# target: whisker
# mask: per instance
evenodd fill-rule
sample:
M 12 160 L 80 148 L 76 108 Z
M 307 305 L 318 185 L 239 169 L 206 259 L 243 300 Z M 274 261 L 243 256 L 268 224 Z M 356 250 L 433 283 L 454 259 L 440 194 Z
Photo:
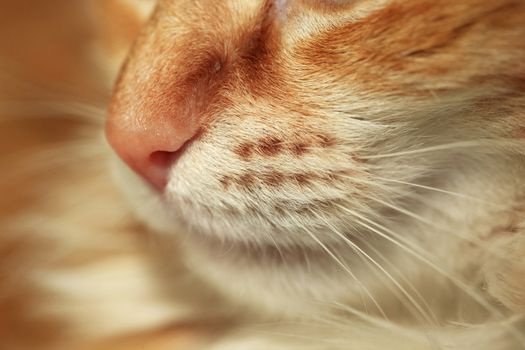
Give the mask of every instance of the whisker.
M 357 222 L 362 226 L 397 246 L 403 250 L 442 274 L 445 277 L 463 287 L 467 290 L 471 290 L 471 287 L 465 284 L 437 265 L 423 256 L 426 255 L 432 255 L 421 248 L 403 237 L 382 225 L 375 222 L 356 212 L 341 205 L 337 205 L 341 210 L 345 211 L 359 219 Z M 488 304 L 476 294 L 472 296 L 481 304 Z M 380 231 L 380 229 L 391 235 L 390 236 Z M 376 229 L 370 225 L 377 227 Z M 492 308 L 492 307 L 487 305 L 487 307 Z M 368 225 L 364 222 L 370 223 Z M 399 241 L 403 242 L 404 244 L 400 243 Z M 407 246 L 403 245 L 407 243 Z M 391 237 L 392 235 L 395 239 Z
M 367 196 L 372 200 L 385 206 L 399 212 L 412 218 L 424 224 L 428 225 L 437 229 L 442 232 L 449 234 L 469 243 L 473 244 L 477 247 L 482 249 L 487 250 L 487 246 L 485 242 L 481 239 L 476 237 L 468 237 L 461 234 L 455 231 L 441 226 L 421 216 L 403 208 L 387 202 L 378 198 L 371 196 Z M 499 252 L 491 248 L 490 253 L 494 256 L 503 259 L 508 259 L 504 252 Z M 421 201 L 428 206 L 428 204 L 422 199 L 418 197 L 411 194 L 411 198 L 417 199 Z
M 433 324 L 437 324 L 437 320 L 430 318 L 418 302 L 408 293 L 404 287 L 399 284 L 399 282 L 374 259 L 357 245 L 345 236 L 336 228 L 332 225 L 324 218 L 319 215 L 313 211 L 309 211 L 325 223 L 332 231 L 355 251 L 360 255 L 364 257 L 390 280 L 399 290 L 416 309 L 423 317 L 426 321 Z
M 337 302 L 330 303 L 342 310 L 347 312 L 377 327 L 380 327 L 385 329 L 394 330 L 397 334 L 402 332 L 405 336 L 409 336 L 415 340 L 419 340 L 419 332 L 413 332 L 410 328 L 399 326 L 395 323 L 380 319 L 369 315 L 353 308 L 348 305 Z M 341 325 L 338 326 L 341 327 Z
M 427 147 L 419 149 L 381 154 L 377 155 L 362 155 L 361 158 L 369 160 L 402 156 L 434 152 L 441 151 L 445 151 L 457 149 L 479 148 L 490 149 L 494 147 L 516 146 L 523 145 L 523 141 L 515 140 L 516 141 L 504 140 L 484 139 L 486 140 L 467 141 L 451 142 L 451 143 Z M 518 153 L 524 153 L 522 151 Z
M 10 178 L 14 179 L 25 173 L 31 174 L 65 166 L 79 164 L 87 167 L 86 161 L 106 158 L 105 149 L 103 146 L 88 139 L 89 140 L 82 140 L 63 142 L 49 146 L 42 150 L 28 152 L 28 151 L 18 152 L 21 154 L 10 154 L 11 159 L 23 159 L 23 163 L 17 162 L 15 167 L 12 168 L 9 173 L 3 177 L 2 181 L 9 181 Z
M 5 83 L 4 85 L 9 90 L 3 90 L 11 94 L 13 91 L 18 92 L 22 92 L 26 95 L 39 96 L 51 99 L 62 98 L 65 96 L 72 96 L 72 91 L 78 90 L 77 86 L 71 83 L 56 81 L 52 81 L 48 79 L 45 81 L 38 80 L 31 76 L 27 76 L 24 72 L 27 71 L 26 67 L 4 57 L 0 57 L 0 80 Z M 86 91 L 82 87 L 82 96 L 98 100 L 105 100 L 110 92 L 105 85 L 101 84 L 92 90 Z M 8 93 L 1 93 L 5 95 Z
M 336 205 L 341 208 L 341 209 L 358 218 L 357 222 L 372 232 L 392 243 L 445 277 L 493 315 L 497 315 L 501 318 L 505 318 L 505 315 L 476 292 L 474 288 L 448 272 L 441 268 L 436 264 L 423 256 L 426 255 L 430 255 L 429 253 L 405 239 L 400 235 L 352 210 L 340 205 Z M 525 346 L 525 339 L 521 333 L 516 328 L 511 325 L 505 325 L 505 327 L 519 342 Z M 383 230 L 393 236 L 392 238 L 379 230 Z M 398 241 L 399 240 L 409 246 L 408 247 Z M 365 222 L 371 223 L 369 225 L 365 223 Z M 378 229 L 371 226 L 372 225 L 378 228 Z
M 423 296 L 413 284 L 406 278 L 404 276 L 399 269 L 397 269 L 395 265 L 390 262 L 383 253 L 382 253 L 371 244 L 369 242 L 365 241 L 366 246 L 380 258 L 394 271 L 399 275 L 399 277 L 408 287 L 421 302 L 423 306 L 427 311 L 430 314 L 431 318 L 434 322 L 434 324 L 439 324 L 438 319 L 432 309 Z
M 364 322 L 357 325 L 369 325 L 397 335 L 402 335 L 403 339 L 411 339 L 419 343 L 428 345 L 432 345 L 434 349 L 443 349 L 434 335 L 422 333 L 419 327 L 411 327 L 401 326 L 395 323 L 365 313 L 348 305 L 337 302 L 331 302 L 329 303 L 322 303 L 322 304 L 342 311 Z M 348 327 L 351 325 L 356 326 L 355 322 L 350 324 L 348 319 L 339 317 L 333 314 L 329 314 L 322 317 L 314 317 L 315 321 L 321 324 L 325 324 L 337 332 L 344 331 L 348 334 Z
M 385 319 L 389 319 L 388 318 L 382 308 L 374 297 L 370 292 L 355 275 L 348 266 L 347 266 L 323 243 L 308 229 L 299 223 L 295 222 L 304 229 L 307 234 L 332 258 L 337 264 L 355 280 L 367 295 L 378 310 Z
M 385 178 L 379 176 L 375 176 L 376 179 L 389 182 L 401 184 L 428 190 L 462 198 L 478 202 L 484 204 L 490 205 L 494 205 L 494 204 L 473 196 L 467 195 L 457 192 L 450 191 L 434 187 L 419 184 L 415 183 L 398 180 Z
M 98 126 L 104 123 L 106 111 L 100 107 L 79 102 L 51 101 L 32 101 L 28 102 L 11 102 L 1 105 L 3 114 L 0 118 L 0 121 L 15 121 L 20 118 L 31 119 L 71 119 L 74 121 L 88 122 Z

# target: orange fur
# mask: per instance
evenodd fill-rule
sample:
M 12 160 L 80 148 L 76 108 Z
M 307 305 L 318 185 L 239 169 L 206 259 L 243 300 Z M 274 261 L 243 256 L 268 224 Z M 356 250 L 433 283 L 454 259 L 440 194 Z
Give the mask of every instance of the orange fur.
M 525 125 L 525 2 L 517 0 L 422 0 L 362 1 L 312 0 L 262 1 L 162 0 L 139 35 L 138 31 L 149 16 L 146 10 L 139 12 L 125 0 L 31 2 L 31 9 L 21 15 L 18 5 L 0 2 L 0 22 L 11 31 L 0 34 L 1 62 L 17 61 L 30 81 L 74 85 L 71 100 L 110 99 L 108 87 L 129 46 L 135 41 L 112 93 L 107 124 L 110 140 L 127 128 L 136 136 L 132 142 L 111 143 L 137 172 L 143 165 L 131 156 L 132 151 L 174 129 L 194 135 L 174 161 L 163 197 L 166 207 L 147 207 L 161 201 L 142 182 L 116 176 L 116 181 L 133 199 L 121 198 L 109 165 L 114 157 L 101 140 L 101 119 L 70 118 L 87 112 L 73 103 L 64 103 L 64 110 L 35 105 L 41 120 L 23 120 L 27 105 L 7 103 L 22 98 L 55 99 L 52 93 L 22 86 L 0 74 L 3 148 L 20 155 L 0 157 L 5 174 L 16 172 L 0 182 L 2 232 L 0 236 L 0 349 L 44 349 L 113 350 L 122 349 L 267 349 L 324 348 L 326 339 L 340 340 L 331 349 L 429 348 L 515 350 L 525 329 L 518 321 L 525 311 L 523 235 L 523 132 Z M 395 250 L 373 232 L 400 229 L 403 240 L 432 255 L 426 260 L 439 264 L 438 272 L 403 250 Z M 390 278 L 374 279 L 378 273 L 359 250 L 382 262 L 395 283 L 387 288 Z M 346 328 L 333 330 L 307 316 L 319 312 Z M 419 153 L 420 149 L 465 143 L 465 150 Z M 173 208 L 182 217 L 164 227 L 159 213 Z M 330 227 L 332 235 L 320 230 L 318 241 L 307 240 L 309 231 Z M 334 231 L 351 238 L 354 251 L 340 242 Z M 340 272 L 341 265 L 357 276 L 364 288 Z M 242 326 L 263 323 L 263 335 Z M 185 230 L 191 233 L 183 243 L 173 237 Z M 341 261 L 334 265 L 318 242 Z M 412 216 L 399 215 L 397 206 L 412 209 Z M 460 280 L 459 286 L 440 274 L 439 269 Z M 283 329 L 292 333 L 293 340 L 275 335 Z M 127 209 L 130 201 L 139 207 L 138 215 Z M 295 319 L 305 320 L 304 329 L 294 324 Z M 487 142 L 478 150 L 468 143 Z M 381 313 L 388 316 L 388 326 L 382 325 Z M 332 312 L 341 303 L 350 308 Z M 424 192 L 435 185 L 439 191 Z

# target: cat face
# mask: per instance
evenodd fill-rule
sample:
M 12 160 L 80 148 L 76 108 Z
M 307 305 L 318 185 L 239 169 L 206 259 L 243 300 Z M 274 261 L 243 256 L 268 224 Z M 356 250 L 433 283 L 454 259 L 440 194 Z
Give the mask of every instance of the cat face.
M 355 249 L 339 249 L 350 241 L 357 242 L 379 226 L 394 222 L 409 228 L 415 220 L 396 209 L 401 203 L 413 213 L 422 203 L 409 197 L 415 186 L 436 185 L 454 189 L 472 164 L 486 161 L 489 168 L 507 152 L 499 142 L 521 138 L 525 71 L 525 2 L 502 0 L 434 1 L 234 0 L 162 0 L 135 44 L 116 84 L 107 124 L 107 136 L 116 153 L 139 177 L 138 183 L 127 175 L 118 181 L 136 200 L 139 214 L 163 232 L 185 234 L 198 243 L 215 249 L 223 246 L 254 258 L 262 249 L 266 257 L 273 250 L 329 252 L 334 248 L 345 258 L 355 255 Z M 423 203 L 434 199 L 424 192 Z M 402 234 L 411 238 L 412 232 L 405 228 Z

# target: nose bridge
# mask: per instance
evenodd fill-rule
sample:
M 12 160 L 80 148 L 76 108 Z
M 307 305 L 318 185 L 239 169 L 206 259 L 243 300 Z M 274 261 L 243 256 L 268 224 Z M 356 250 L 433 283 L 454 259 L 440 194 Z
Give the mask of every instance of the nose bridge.
M 195 40 L 196 35 L 189 37 L 179 37 L 175 43 L 167 44 L 173 40 L 169 37 L 163 38 L 163 31 L 152 28 L 147 35 L 143 35 L 146 39 L 137 42 L 119 78 L 110 103 L 108 124 L 124 128 L 139 135 L 155 133 L 162 135 L 169 129 L 177 129 L 179 134 L 192 133 L 200 128 L 206 110 L 218 89 L 224 62 L 210 44 Z
M 158 133 L 168 126 L 174 127 L 181 126 L 190 112 L 184 105 L 180 89 L 177 89 L 178 77 L 179 73 L 174 69 L 177 65 L 176 58 L 170 50 L 159 50 L 151 41 L 136 44 L 117 81 L 110 104 L 109 111 L 110 121 L 114 124 L 134 132 L 154 132 Z
M 165 180 L 167 169 L 159 170 L 159 164 L 155 164 L 153 155 L 160 153 L 175 153 L 188 141 L 197 135 L 203 123 L 205 101 L 199 88 L 208 77 L 201 71 L 196 71 L 186 64 L 187 58 L 181 56 L 180 50 L 166 49 L 165 45 L 157 45 L 163 39 L 153 35 L 145 35 L 145 40 L 137 43 L 120 75 L 110 102 L 106 128 L 106 134 L 109 142 L 120 157 L 134 170 L 158 187 L 161 187 Z M 161 164 L 161 168 L 166 168 L 168 164 Z M 169 160 L 175 157 L 164 157 Z M 153 29 L 152 33 L 159 32 Z

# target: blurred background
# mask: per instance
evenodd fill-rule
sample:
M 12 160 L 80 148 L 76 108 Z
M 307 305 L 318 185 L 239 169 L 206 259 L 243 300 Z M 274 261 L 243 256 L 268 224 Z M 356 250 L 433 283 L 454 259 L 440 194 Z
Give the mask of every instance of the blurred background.
M 0 0 L 0 168 L 3 179 L 0 183 L 0 192 L 3 198 L 0 202 L 0 217 L 10 216 L 19 211 L 31 200 L 31 181 L 54 177 L 53 169 L 42 167 L 32 169 L 39 174 L 24 171 L 39 161 L 38 153 L 51 149 L 75 137 L 75 130 L 83 120 L 77 115 L 90 105 L 103 107 L 108 95 L 107 83 L 103 81 L 101 69 L 97 65 L 91 50 L 100 34 L 95 28 L 93 19 L 85 0 Z
M 106 164 L 99 164 L 98 168 L 89 168 L 78 156 L 100 154 L 105 110 L 117 69 L 143 20 L 130 14 L 124 0 L 0 0 L 0 350 L 43 349 L 59 349 L 52 345 L 68 327 L 56 319 L 34 315 L 34 305 L 48 306 L 53 299 L 42 294 L 27 275 L 61 264 L 68 267 L 75 266 L 113 254 L 116 248 L 121 254 L 136 252 L 134 244 L 126 240 L 115 248 L 102 239 L 100 244 L 90 235 L 85 242 L 81 237 L 71 237 L 70 247 L 85 247 L 85 251 L 71 249 L 65 253 L 56 248 L 60 255 L 54 255 L 53 247 L 61 239 L 59 234 L 47 236 L 46 230 L 31 215 L 54 218 L 52 224 L 74 227 L 76 211 L 90 211 L 90 215 L 100 218 L 100 212 L 109 211 L 102 205 L 98 212 L 89 203 L 90 198 L 99 208 L 101 202 L 115 203 L 110 200 L 97 202 L 101 196 L 114 196 L 113 187 L 107 173 L 101 170 Z M 135 344 L 143 349 L 136 338 L 118 345 L 88 347 L 84 349 L 135 349 Z M 85 189 L 86 178 L 97 180 L 97 187 Z M 96 304 L 84 303 L 78 313 L 89 312 Z M 67 176 L 68 172 L 79 173 L 80 164 L 83 177 Z M 105 320 L 84 319 L 94 326 Z M 105 231 L 94 226 L 93 230 L 104 237 Z M 12 229 L 13 224 L 27 227 L 19 231 Z M 60 300 L 54 310 L 60 311 Z M 61 201 L 54 210 L 51 205 Z M 72 208 L 68 213 L 63 207 Z M 131 0 L 139 2 L 150 0 Z
M 24 208 L 25 204 L 31 201 L 31 178 L 38 174 L 38 181 L 52 180 L 56 175 L 57 168 L 46 164 L 46 152 L 54 149 L 59 152 L 60 145 L 74 142 L 86 126 L 101 128 L 112 82 L 125 55 L 144 19 L 137 16 L 123 0 L 0 0 L 0 168 L 1 172 L 0 193 L 9 195 L 0 200 L 0 219 Z M 130 3 L 151 6 L 153 0 L 134 0 Z

